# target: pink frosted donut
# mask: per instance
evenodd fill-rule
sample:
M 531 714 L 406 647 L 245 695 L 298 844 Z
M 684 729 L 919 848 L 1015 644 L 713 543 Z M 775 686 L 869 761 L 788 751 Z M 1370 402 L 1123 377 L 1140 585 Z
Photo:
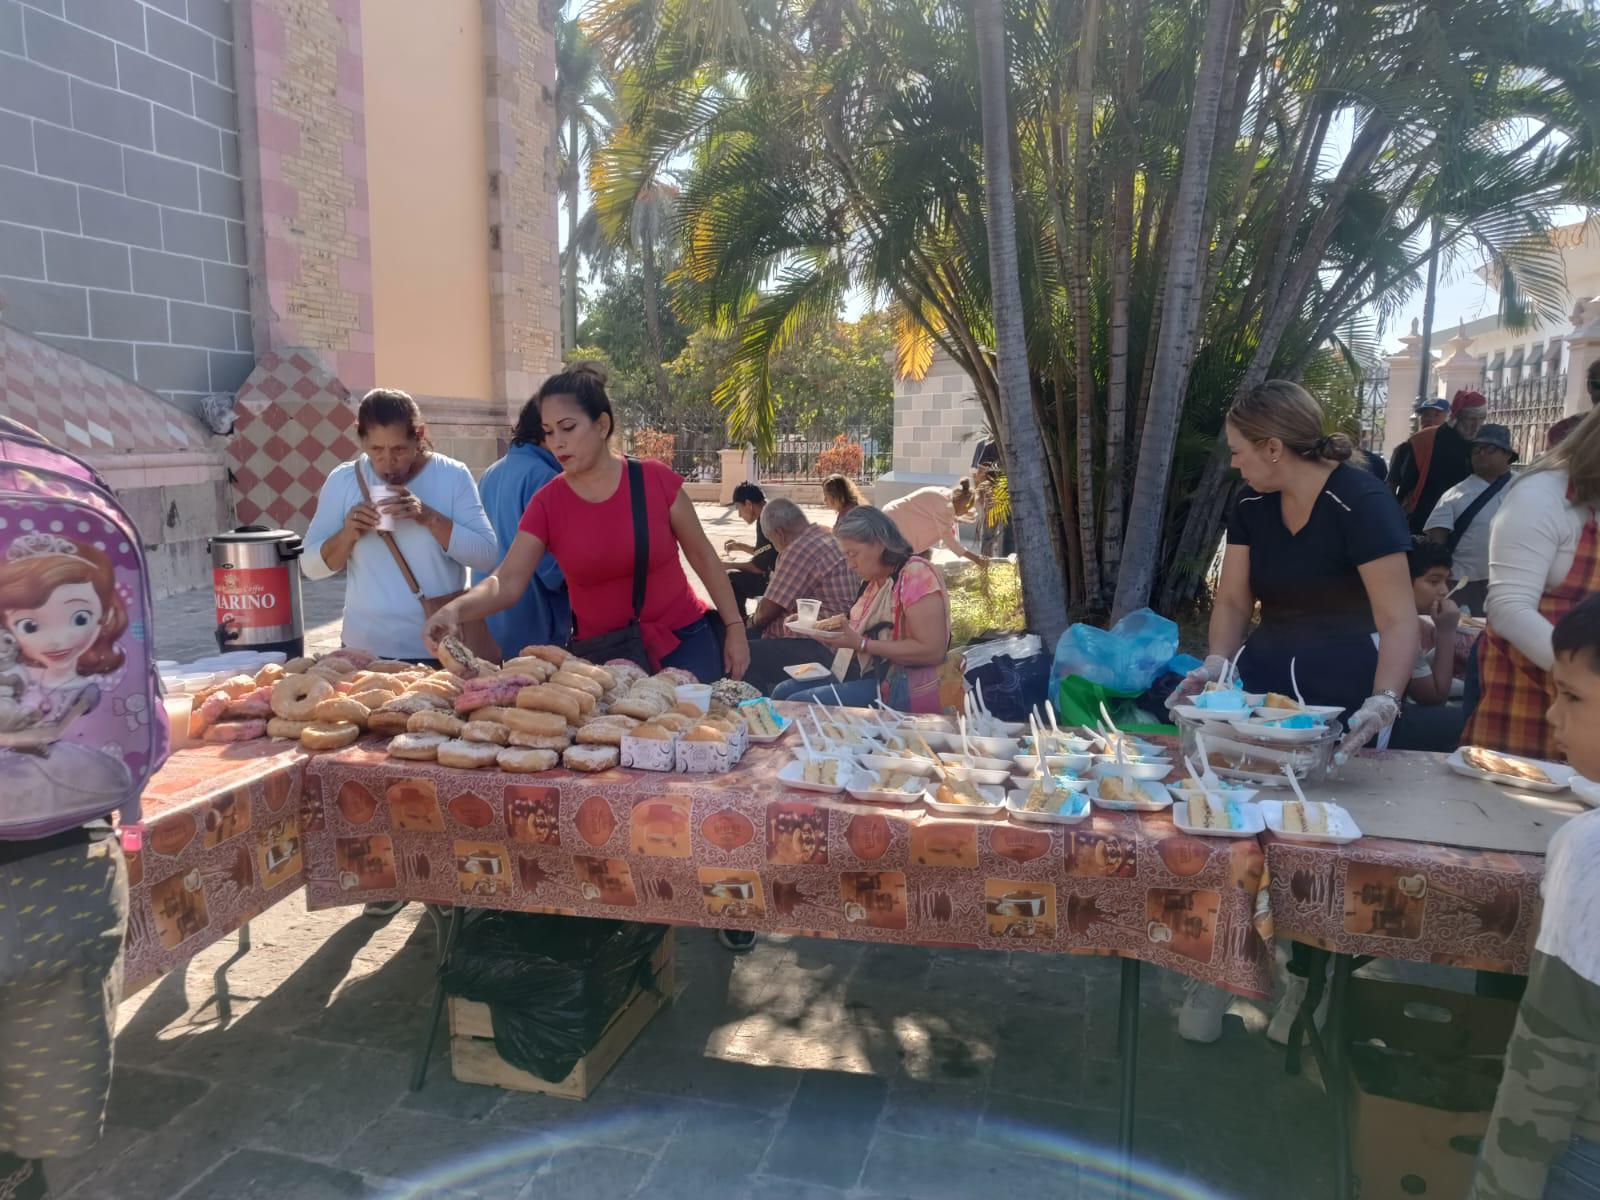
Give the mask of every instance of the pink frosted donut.
M 227 705 L 226 718 L 251 719 L 267 719 L 273 715 L 271 707 L 271 686 L 263 686 L 245 696 L 234 699 Z
M 502 683 L 497 681 L 493 686 L 473 688 L 466 691 L 456 700 L 454 705 L 457 715 L 464 716 L 485 707 L 508 707 L 515 706 L 518 694 L 522 689 L 522 685 L 511 683 Z
M 219 691 L 208 695 L 201 704 L 198 711 L 202 723 L 207 726 L 212 725 L 223 719 L 231 702 L 227 693 Z
M 267 730 L 267 721 L 263 719 L 248 719 L 244 720 L 225 720 L 207 728 L 202 736 L 204 741 L 214 743 L 230 743 L 247 741 L 265 737 Z

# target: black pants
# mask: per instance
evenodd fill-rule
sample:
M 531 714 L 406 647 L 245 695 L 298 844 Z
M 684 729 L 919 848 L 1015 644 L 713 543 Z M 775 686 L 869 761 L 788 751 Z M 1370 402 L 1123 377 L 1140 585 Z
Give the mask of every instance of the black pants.
M 831 664 L 835 652 L 808 637 L 767 637 L 753 636 L 750 642 L 750 666 L 744 681 L 769 696 L 773 689 L 790 677 L 784 672 L 783 667 L 808 663 L 817 663 L 827 666 Z
M 728 573 L 729 581 L 739 608 L 741 617 L 748 618 L 747 604 L 750 600 L 757 599 L 763 595 L 768 581 L 768 576 L 759 572 L 730 569 Z

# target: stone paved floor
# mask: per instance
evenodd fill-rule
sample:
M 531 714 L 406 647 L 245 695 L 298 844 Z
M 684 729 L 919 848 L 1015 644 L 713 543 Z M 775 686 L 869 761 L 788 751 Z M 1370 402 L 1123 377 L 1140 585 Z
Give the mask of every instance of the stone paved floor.
M 1036 1195 L 1053 1199 L 1109 1195 L 1101 1168 L 1115 1139 L 1117 963 L 1109 960 L 875 947 L 810 939 L 764 939 L 748 957 L 729 956 L 706 932 L 680 931 L 676 1003 L 656 1018 L 589 1102 L 578 1104 L 454 1082 L 442 1043 L 421 1093 L 408 1092 L 409 1059 L 424 1026 L 435 943 L 417 905 L 385 925 L 346 909 L 308 915 L 295 897 L 254 921 L 247 955 L 232 936 L 122 1005 L 107 1135 L 94 1153 L 53 1169 L 54 1187 L 71 1200 L 249 1200 L 268 1197 L 650 1198 L 821 1200 Z M 1181 994 L 1172 978 L 1146 971 L 1137 1136 L 1150 1196 L 1209 1194 L 1169 1187 L 1178 1177 L 1221 1197 L 1317 1196 L 1329 1190 L 1325 1102 L 1316 1082 L 1283 1076 L 1280 1053 L 1262 1037 L 1263 1007 L 1239 1000 L 1218 1045 L 1197 1048 L 1177 1039 L 1171 1014 Z M 157 641 L 163 658 L 193 658 L 212 652 L 208 590 L 157 603 Z M 314 650 L 337 645 L 341 580 L 305 586 L 308 639 Z M 714 544 L 749 532 L 729 509 L 700 506 Z
M 55 1187 L 72 1200 L 198 1200 L 285 1197 L 669 1198 L 780 1197 L 795 1200 L 1108 1195 L 1100 1169 L 1115 1138 L 1117 965 L 1113 960 L 878 947 L 809 939 L 763 939 L 751 955 L 734 958 L 703 931 L 679 931 L 676 1002 L 657 1016 L 593 1097 L 582 1104 L 454 1082 L 441 1044 L 422 1092 L 407 1091 L 410 1056 L 425 1023 L 434 934 L 417 905 L 385 924 L 346 909 L 307 915 L 293 898 L 255 921 L 248 955 L 231 936 L 122 1005 L 108 1130 L 94 1153 L 54 1168 Z M 1325 1102 L 1315 1082 L 1283 1076 L 1280 1056 L 1259 1032 L 1265 1013 L 1240 1001 L 1219 1044 L 1193 1047 L 1176 1038 L 1167 988 L 1146 970 L 1137 1143 L 1150 1178 L 1144 1196 L 1308 1197 L 1328 1194 Z

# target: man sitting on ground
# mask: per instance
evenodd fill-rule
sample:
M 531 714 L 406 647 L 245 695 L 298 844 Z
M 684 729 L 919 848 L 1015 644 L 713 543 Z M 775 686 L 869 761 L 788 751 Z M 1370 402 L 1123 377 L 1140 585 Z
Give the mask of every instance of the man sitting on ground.
M 747 602 L 763 594 L 776 562 L 777 552 L 761 526 L 760 517 L 767 503 L 763 490 L 755 483 L 745 482 L 736 486 L 732 498 L 740 518 L 756 527 L 756 538 L 754 546 L 731 538 L 724 542 L 724 552 L 750 554 L 750 559 L 742 562 L 724 561 L 741 616 L 747 615 Z
M 820 620 L 848 612 L 856 597 L 859 583 L 832 535 L 824 527 L 811 523 L 799 506 L 787 499 L 775 499 L 766 504 L 759 523 L 777 552 L 777 563 L 755 612 L 748 622 L 752 658 L 745 681 L 767 693 L 786 677 L 782 667 L 807 663 L 830 664 L 833 653 L 819 642 L 788 629 L 785 623 L 795 614 L 797 599 L 817 599 Z

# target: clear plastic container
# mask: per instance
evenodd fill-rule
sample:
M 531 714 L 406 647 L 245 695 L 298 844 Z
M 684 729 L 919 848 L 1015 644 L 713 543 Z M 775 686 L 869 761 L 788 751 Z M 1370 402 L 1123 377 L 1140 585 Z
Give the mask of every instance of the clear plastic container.
M 1223 721 L 1196 721 L 1177 715 L 1181 754 L 1192 759 L 1198 769 L 1201 762 L 1197 737 L 1203 735 L 1209 763 L 1218 776 L 1262 787 L 1288 787 L 1283 770 L 1287 765 L 1301 781 L 1317 781 L 1332 777 L 1335 771 L 1334 750 L 1345 729 L 1338 721 L 1329 721 L 1325 734 L 1315 741 L 1293 744 L 1265 740 L 1240 731 Z

